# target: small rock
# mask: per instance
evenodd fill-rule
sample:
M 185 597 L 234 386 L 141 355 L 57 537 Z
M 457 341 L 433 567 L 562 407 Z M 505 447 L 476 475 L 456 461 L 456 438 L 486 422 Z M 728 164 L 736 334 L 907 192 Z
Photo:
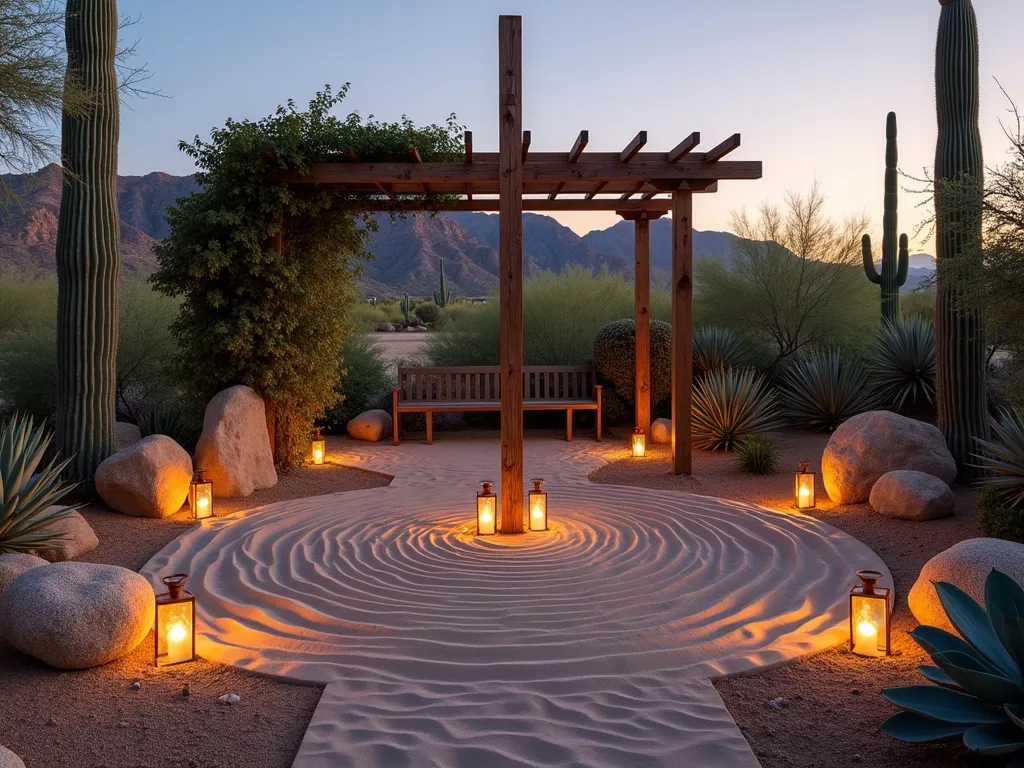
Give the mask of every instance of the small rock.
M 671 420 L 666 418 L 658 418 L 651 424 L 650 433 L 651 441 L 655 444 L 667 444 L 671 442 Z
M 142 689 L 142 685 L 141 681 L 137 680 L 130 683 L 129 689 L 133 691 L 139 691 Z
M 185 683 L 182 688 L 181 695 L 184 697 L 190 697 L 190 688 L 188 683 Z
M 767 704 L 768 707 L 774 709 L 783 709 L 786 705 L 785 699 L 782 697 L 778 697 L 769 701 Z
M 51 726 L 55 726 L 58 724 L 56 719 L 52 717 L 48 719 L 47 724 L 47 725 Z
M 859 689 L 855 688 L 851 690 L 851 695 L 857 696 L 861 695 L 861 691 Z
M 224 705 L 234 705 L 240 701 L 240 696 L 235 693 L 230 693 L 222 695 L 218 699 L 218 703 Z
M 15 753 L 0 745 L 0 768 L 25 768 L 25 764 Z
M 859 754 L 854 754 L 852 759 L 854 760 L 852 761 L 857 763 L 862 762 L 862 756 Z
M 373 409 L 365 412 L 350 420 L 346 427 L 348 434 L 355 439 L 377 442 L 392 435 L 393 422 L 391 415 L 386 411 L 379 409 Z

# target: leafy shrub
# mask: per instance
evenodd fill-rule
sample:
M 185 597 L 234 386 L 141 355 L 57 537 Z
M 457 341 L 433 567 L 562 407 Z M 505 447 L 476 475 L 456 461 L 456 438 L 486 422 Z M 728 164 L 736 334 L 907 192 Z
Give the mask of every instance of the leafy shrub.
M 919 317 L 911 317 L 883 324 L 874 353 L 870 370 L 880 398 L 886 403 L 900 409 L 908 402 L 916 403 L 920 400 L 929 404 L 933 402 L 935 391 L 936 365 L 934 327 Z
M 1024 543 L 1024 511 L 1010 505 L 998 489 L 990 486 L 983 488 L 979 496 L 978 505 L 978 512 L 980 528 L 984 536 Z
M 692 416 L 692 432 L 695 447 L 705 450 L 731 450 L 748 436 L 778 430 L 783 424 L 776 399 L 763 376 L 750 369 L 716 369 L 696 379 L 693 393 Z
M 771 475 L 776 473 L 779 465 L 779 449 L 777 441 L 768 435 L 758 434 L 752 434 L 736 446 L 736 463 L 738 468 L 745 473 L 757 475 Z
M 487 305 L 481 302 L 458 301 L 445 307 L 445 311 L 448 321 L 454 323 L 465 322 L 475 322 L 476 314 Z
M 148 402 L 142 406 L 136 417 L 136 423 L 143 437 L 157 434 L 168 436 L 190 453 L 194 453 L 202 430 L 202 411 L 179 398 L 160 402 Z
M 350 317 L 355 331 L 364 333 L 374 331 L 378 325 L 392 322 L 391 318 L 387 312 L 379 306 L 375 306 L 365 302 L 361 302 L 352 307 Z
M 930 325 L 934 326 L 936 299 L 935 290 L 919 290 L 900 295 L 900 314 L 902 319 L 917 319 L 925 322 Z
M 56 331 L 53 325 L 31 328 L 14 334 L 0 342 L 0 391 L 4 412 L 17 411 L 23 412 L 42 422 L 52 419 L 56 411 Z
M 616 393 L 628 404 L 633 404 L 635 397 L 635 321 L 631 319 L 622 319 L 605 324 L 598 329 L 594 339 L 593 358 L 600 379 L 613 387 Z M 669 396 L 671 389 L 671 325 L 653 319 L 650 323 L 650 354 L 651 401 L 657 403 Z
M 749 363 L 746 346 L 738 335 L 728 328 L 710 327 L 703 327 L 695 330 L 693 334 L 693 363 L 695 376 L 701 375 L 718 368 L 742 368 Z
M 974 466 L 979 467 L 983 473 L 980 483 L 996 490 L 1011 507 L 1020 507 L 1024 501 L 1024 415 L 1018 410 L 1004 410 L 999 417 L 991 422 L 991 428 L 996 440 L 986 440 L 975 438 L 977 449 Z
M 343 342 L 340 352 L 340 382 L 337 388 L 338 401 L 326 414 L 325 423 L 329 429 L 342 431 L 350 420 L 366 410 L 377 408 L 389 409 L 389 399 L 394 382 L 388 366 L 380 357 L 376 343 L 366 336 L 352 335 Z
M 988 575 L 984 588 L 984 608 L 957 586 L 947 582 L 935 582 L 934 586 L 947 618 L 958 634 L 929 626 L 920 626 L 908 633 L 931 658 L 932 664 L 918 667 L 924 677 L 937 687 L 920 685 L 883 689 L 882 696 L 903 710 L 887 719 L 881 726 L 882 732 L 895 739 L 911 743 L 942 741 L 961 736 L 967 749 L 983 755 L 1005 756 L 1020 752 L 1024 743 L 1024 707 L 1021 702 L 1022 656 L 1024 629 L 1020 618 L 1024 613 L 1024 589 L 1003 572 L 993 569 Z M 1010 765 L 1020 765 L 1019 759 L 1011 760 Z
M 15 414 L 0 430 L 0 533 L 0 553 L 28 553 L 49 548 L 64 538 L 63 534 L 42 531 L 43 526 L 69 516 L 75 507 L 49 512 L 43 511 L 56 504 L 75 486 L 61 483 L 61 474 L 70 461 L 54 458 L 44 467 L 40 467 L 53 436 L 41 426 L 36 428 L 30 416 Z
M 797 360 L 782 373 L 781 397 L 789 420 L 801 426 L 817 430 L 834 430 L 839 424 L 853 416 L 877 407 L 878 399 L 871 388 L 867 371 L 862 365 L 847 359 L 837 350 L 814 351 Z
M 44 325 L 51 325 L 55 324 L 57 286 L 55 275 L 38 278 L 17 278 L 11 275 L 0 275 L 0 340 L 13 333 Z
M 422 323 L 430 325 L 438 325 L 442 320 L 443 316 L 443 312 L 439 306 L 432 302 L 423 302 L 416 305 L 414 311 L 416 316 Z

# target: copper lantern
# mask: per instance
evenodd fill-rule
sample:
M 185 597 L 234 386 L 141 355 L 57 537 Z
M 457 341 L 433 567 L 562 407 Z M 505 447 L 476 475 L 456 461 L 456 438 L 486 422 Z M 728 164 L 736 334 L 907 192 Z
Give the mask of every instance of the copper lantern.
M 481 489 L 477 495 L 477 535 L 495 535 L 497 528 L 496 518 L 497 514 L 496 495 L 493 491 L 493 482 L 488 480 L 480 482 Z
M 890 589 L 878 587 L 877 583 L 882 577 L 881 572 L 870 570 L 861 570 L 856 573 L 862 582 L 852 588 L 850 594 L 850 648 L 853 653 L 864 656 L 873 657 L 888 656 L 891 650 L 890 609 Z
M 632 434 L 632 457 L 645 457 L 646 453 L 646 434 L 642 427 L 637 427 Z
M 311 450 L 312 463 L 315 465 L 321 465 L 325 463 L 326 451 L 326 442 L 318 429 L 313 436 Z
M 213 483 L 206 478 L 205 470 L 197 470 L 189 486 L 188 498 L 192 518 L 199 520 L 213 517 Z
M 798 509 L 813 509 L 815 505 L 815 472 L 808 472 L 808 462 L 800 462 L 794 475 L 794 506 Z
M 529 523 L 529 531 L 543 531 L 548 530 L 547 497 L 547 492 L 543 490 L 543 479 L 530 479 L 534 486 L 528 493 Z
M 162 579 L 168 591 L 156 596 L 155 633 L 155 666 L 167 666 L 195 660 L 195 596 L 189 591 L 184 589 L 188 574 L 176 574 Z

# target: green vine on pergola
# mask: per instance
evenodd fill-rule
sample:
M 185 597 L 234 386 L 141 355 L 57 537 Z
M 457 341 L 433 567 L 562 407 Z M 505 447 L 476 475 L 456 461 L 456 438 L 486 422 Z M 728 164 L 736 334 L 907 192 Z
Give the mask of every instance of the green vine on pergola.
M 363 162 L 408 162 L 412 146 L 423 162 L 449 162 L 464 159 L 463 131 L 452 114 L 444 125 L 417 126 L 407 118 L 389 124 L 352 113 L 342 119 L 331 113 L 347 96 L 348 83 L 335 93 L 328 87 L 313 98 L 304 112 L 291 101 L 261 121 L 229 121 L 212 131 L 209 141 L 180 142 L 180 149 L 195 161 L 200 192 L 178 200 L 168 212 L 170 235 L 156 247 L 158 268 L 151 279 L 158 291 L 183 300 L 172 330 L 179 346 L 176 365 L 185 389 L 198 406 L 222 389 L 239 383 L 253 387 L 264 399 L 277 424 L 273 434 L 276 461 L 283 467 L 297 466 L 306 457 L 312 423 L 336 402 L 341 365 L 338 349 L 351 328 L 347 312 L 356 299 L 356 280 L 361 260 L 373 257 L 367 250 L 369 233 L 376 230 L 378 220 L 366 209 L 386 195 L 353 194 L 328 185 L 291 185 L 274 180 L 282 170 L 308 174 L 314 164 L 358 159 Z M 423 202 L 446 197 L 429 195 L 401 196 Z M 283 247 L 279 253 L 272 244 L 283 232 Z

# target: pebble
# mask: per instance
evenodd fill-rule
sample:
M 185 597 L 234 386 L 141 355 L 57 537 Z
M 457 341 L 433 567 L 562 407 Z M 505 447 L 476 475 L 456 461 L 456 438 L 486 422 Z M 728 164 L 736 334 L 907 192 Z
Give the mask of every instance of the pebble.
M 238 694 L 234 693 L 229 693 L 223 695 L 218 698 L 218 703 L 225 705 L 233 705 L 239 702 L 241 698 Z
M 182 688 L 181 695 L 184 697 L 190 697 L 190 687 L 188 683 L 185 683 Z
M 767 704 L 768 707 L 774 709 L 781 709 L 785 707 L 786 703 L 784 697 L 778 697 L 769 701 Z
M 142 688 L 142 684 L 140 680 L 135 680 L 130 684 L 129 689 L 133 691 L 140 691 Z
M 857 696 L 861 695 L 861 691 L 859 689 L 855 688 L 851 690 L 851 695 Z
M 852 761 L 857 763 L 862 762 L 862 758 L 860 754 L 854 754 L 852 759 L 854 760 Z

